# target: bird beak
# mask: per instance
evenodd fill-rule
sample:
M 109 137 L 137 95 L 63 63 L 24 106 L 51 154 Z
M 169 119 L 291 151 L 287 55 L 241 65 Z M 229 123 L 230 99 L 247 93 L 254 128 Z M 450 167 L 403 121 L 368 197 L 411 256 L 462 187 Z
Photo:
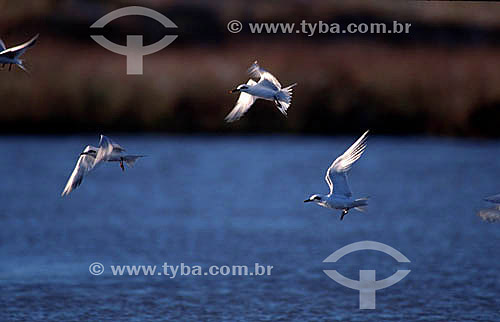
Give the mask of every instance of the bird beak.
M 234 90 L 230 90 L 229 93 L 234 93 L 240 91 L 237 89 L 232 89 Z
M 304 200 L 304 204 L 305 203 L 313 201 L 310 199 L 306 199 L 308 200 Z

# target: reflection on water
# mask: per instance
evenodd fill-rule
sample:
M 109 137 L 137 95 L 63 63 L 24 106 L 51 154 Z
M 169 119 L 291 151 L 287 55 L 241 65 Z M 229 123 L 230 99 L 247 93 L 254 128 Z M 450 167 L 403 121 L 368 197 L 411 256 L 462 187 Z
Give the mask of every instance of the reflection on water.
M 354 195 L 371 196 L 368 214 L 351 212 L 340 222 L 339 213 L 301 202 L 311 194 L 328 192 L 323 177 L 326 169 L 357 137 L 322 138 L 279 137 L 223 138 L 128 136 L 115 135 L 116 140 L 130 151 L 149 155 L 123 174 L 116 164 L 102 166 L 85 178 L 83 184 L 67 198 L 61 198 L 60 194 L 83 147 L 96 142 L 98 137 L 39 138 L 31 137 L 8 137 L 0 140 L 1 205 L 0 250 L 1 320 L 16 319 L 64 320 L 175 319 L 259 320 L 266 319 L 413 320 L 417 319 L 478 320 L 499 320 L 500 226 L 482 222 L 475 214 L 484 205 L 482 197 L 500 192 L 500 165 L 494 157 L 500 155 L 500 145 L 494 142 L 374 137 L 369 139 L 366 153 L 353 168 L 350 179 Z M 93 277 L 88 270 L 89 264 L 97 261 L 109 265 L 156 265 L 185 263 L 189 265 L 232 265 L 260 263 L 274 266 L 272 277 L 229 277 L 179 276 L 173 279 L 162 276 L 113 277 L 109 273 Z M 412 269 L 411 273 L 395 286 L 377 292 L 377 310 L 361 312 L 358 308 L 358 292 L 336 284 L 322 272 L 326 269 L 336 269 L 348 278 L 359 279 L 359 269 L 376 269 L 378 280 L 390 276 L 398 269 Z M 387 255 L 369 251 L 350 254 L 336 263 L 322 263 L 326 257 L 340 247 L 361 240 L 379 241 L 397 249 L 410 259 L 410 264 L 397 263 Z

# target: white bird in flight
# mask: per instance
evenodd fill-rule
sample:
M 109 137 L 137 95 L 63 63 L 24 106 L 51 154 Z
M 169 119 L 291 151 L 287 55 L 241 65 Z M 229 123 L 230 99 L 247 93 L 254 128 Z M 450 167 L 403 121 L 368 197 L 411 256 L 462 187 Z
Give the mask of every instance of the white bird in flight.
M 231 90 L 229 93 L 240 92 L 239 98 L 235 106 L 225 119 L 226 122 L 233 122 L 239 119 L 244 115 L 257 99 L 263 99 L 273 101 L 282 114 L 287 116 L 287 110 L 291 104 L 292 92 L 292 88 L 298 83 L 295 83 L 284 88 L 282 86 L 275 76 L 259 66 L 256 60 L 248 71 L 251 77 L 260 78 L 257 83 L 253 79 L 249 79 L 247 83 L 239 85 L 236 89 Z
M 482 209 L 476 214 L 480 217 L 485 221 L 490 222 L 495 222 L 500 221 L 500 194 L 496 194 L 498 195 L 491 196 L 484 199 L 484 200 L 492 203 L 495 204 L 494 206 L 489 208 Z
M 24 71 L 27 72 L 26 68 L 24 67 L 23 62 L 20 57 L 26 50 L 34 45 L 39 36 L 38 34 L 26 42 L 17 46 L 13 47 L 7 49 L 5 45 L 0 38 L 0 63 L 3 67 L 7 64 L 9 64 L 9 72 L 13 64 L 16 65 Z
M 125 150 L 121 146 L 102 134 L 101 136 L 98 148 L 88 145 L 80 155 L 76 165 L 61 195 L 62 196 L 68 195 L 69 193 L 80 185 L 84 176 L 102 162 L 119 162 L 122 171 L 125 171 L 124 162 L 130 167 L 134 165 L 138 158 L 143 157 L 143 155 L 124 155 Z
M 368 204 L 368 198 L 364 198 L 354 199 L 348 183 L 348 173 L 352 166 L 362 155 L 366 147 L 367 136 L 369 131 L 366 131 L 357 141 L 331 164 L 326 173 L 325 179 L 331 191 L 327 195 L 315 194 L 311 196 L 303 202 L 314 202 L 320 206 L 327 208 L 343 210 L 340 220 L 347 214 L 349 210 L 353 208 L 362 212 Z

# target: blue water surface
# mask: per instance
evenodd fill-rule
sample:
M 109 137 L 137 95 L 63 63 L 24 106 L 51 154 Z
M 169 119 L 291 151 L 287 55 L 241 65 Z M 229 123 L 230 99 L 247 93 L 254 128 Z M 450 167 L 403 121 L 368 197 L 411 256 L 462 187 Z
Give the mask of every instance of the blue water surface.
M 63 321 L 239 320 L 448 321 L 500 321 L 500 224 L 482 222 L 475 212 L 486 205 L 481 198 L 500 192 L 500 142 L 487 141 L 419 138 L 396 138 L 377 136 L 370 138 L 366 152 L 353 168 L 349 178 L 355 196 L 370 197 L 368 213 L 352 211 L 340 222 L 340 213 L 302 202 L 311 194 L 329 192 L 323 177 L 329 164 L 354 141 L 357 137 L 223 137 L 129 136 L 117 134 L 110 136 L 131 152 L 148 155 L 123 173 L 117 164 L 106 164 L 91 172 L 80 187 L 63 199 L 60 195 L 80 153 L 87 144 L 97 145 L 98 138 L 93 136 L 45 137 L 4 137 L 0 139 L 0 221 L 0 320 Z M 198 265 L 206 270 L 213 265 L 273 265 L 271 276 L 113 276 L 109 265 L 163 265 L 164 261 L 171 265 Z M 359 291 L 344 287 L 330 279 L 322 270 L 333 269 L 352 279 L 359 279 L 359 270 L 376 270 L 377 279 L 386 278 L 399 269 L 410 269 L 411 273 L 397 284 L 376 292 L 376 310 L 359 310 Z M 400 263 L 380 252 L 361 251 L 347 255 L 336 263 L 322 263 L 325 258 L 340 247 L 363 240 L 377 241 L 392 246 L 408 257 L 411 263 Z M 105 269 L 103 275 L 95 276 L 89 272 L 89 264 L 101 262 Z

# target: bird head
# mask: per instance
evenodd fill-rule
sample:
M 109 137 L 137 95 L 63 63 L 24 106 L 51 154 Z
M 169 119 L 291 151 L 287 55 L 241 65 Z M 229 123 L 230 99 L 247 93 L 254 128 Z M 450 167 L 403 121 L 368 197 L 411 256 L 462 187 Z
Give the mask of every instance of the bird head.
M 85 149 L 85 151 L 80 154 L 80 156 L 85 155 L 89 155 L 95 157 L 96 157 L 97 153 L 98 152 L 92 149 Z
M 232 90 L 228 92 L 230 93 L 241 92 L 245 92 L 249 88 L 247 84 L 240 84 L 242 85 L 238 85 L 237 88 L 236 88 Z
M 308 197 L 310 198 L 303 201 L 305 202 L 318 202 L 322 201 L 322 197 L 320 195 L 315 194 Z

